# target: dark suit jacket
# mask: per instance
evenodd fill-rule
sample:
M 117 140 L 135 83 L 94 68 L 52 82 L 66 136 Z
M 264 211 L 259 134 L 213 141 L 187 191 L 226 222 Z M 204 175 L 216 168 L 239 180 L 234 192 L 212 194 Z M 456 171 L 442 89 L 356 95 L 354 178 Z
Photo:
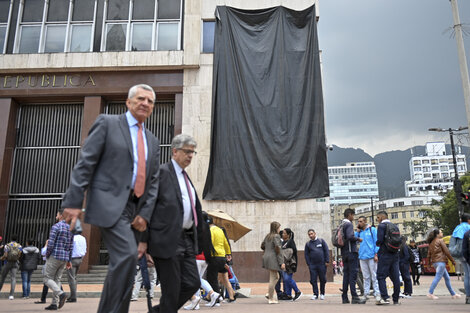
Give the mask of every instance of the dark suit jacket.
M 133 170 L 133 150 L 129 127 L 125 114 L 117 115 L 99 115 L 92 127 L 82 148 L 80 156 L 72 172 L 69 187 L 63 199 L 62 208 L 82 208 L 85 191 L 87 191 L 87 198 L 85 218 L 85 222 L 101 227 L 111 227 L 118 221 L 128 201 L 131 189 Z M 137 206 L 137 213 L 145 219 L 150 221 L 157 196 L 159 182 L 158 178 L 160 149 L 158 140 L 149 130 L 145 129 L 148 149 L 146 168 L 146 178 L 145 191 Z
M 173 164 L 171 161 L 160 167 L 160 180 L 158 197 L 156 203 L 155 208 L 148 227 L 148 252 L 154 257 L 167 259 L 175 256 L 178 241 L 181 236 L 182 231 L 183 213 L 184 215 L 182 196 L 180 188 Z M 202 248 L 202 212 L 200 202 L 196 192 L 196 208 L 198 220 L 197 230 L 193 225 L 193 231 L 195 232 L 194 243 L 196 249 L 195 253 L 200 253 Z

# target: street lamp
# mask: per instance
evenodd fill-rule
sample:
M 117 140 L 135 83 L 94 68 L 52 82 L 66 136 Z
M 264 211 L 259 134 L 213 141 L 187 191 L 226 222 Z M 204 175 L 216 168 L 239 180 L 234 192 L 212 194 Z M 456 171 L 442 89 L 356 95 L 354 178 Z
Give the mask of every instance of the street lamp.
M 469 129 L 467 128 L 469 127 L 459 127 L 458 129 L 454 129 L 450 128 L 446 129 L 438 128 L 431 128 L 427 129 L 430 131 L 443 132 L 449 132 L 451 144 L 451 148 L 453 160 L 455 177 L 454 182 L 454 190 L 456 195 L 459 214 L 459 219 L 463 212 L 463 206 L 461 202 L 461 196 L 462 188 L 461 183 L 459 179 L 456 159 L 455 152 L 454 140 L 453 138 L 454 132 L 458 132 Z

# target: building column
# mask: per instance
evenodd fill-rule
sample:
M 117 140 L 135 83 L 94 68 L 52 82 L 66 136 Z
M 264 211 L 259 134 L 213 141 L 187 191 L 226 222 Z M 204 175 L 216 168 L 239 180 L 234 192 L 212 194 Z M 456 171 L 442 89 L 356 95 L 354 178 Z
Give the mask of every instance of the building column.
M 87 253 L 83 259 L 78 273 L 88 273 L 91 266 L 99 263 L 100 250 L 101 234 L 99 228 L 82 222 L 83 227 L 83 231 L 82 235 L 87 239 Z M 81 144 L 82 146 L 86 138 L 91 127 L 99 114 L 103 112 L 104 102 L 100 96 L 94 96 L 92 97 L 85 97 L 84 104 L 83 118 L 82 123 Z
M 176 93 L 175 96 L 175 115 L 174 136 L 175 136 L 182 133 L 182 119 L 183 113 L 182 115 L 183 109 L 183 94 L 181 93 Z
M 10 178 L 13 165 L 13 156 L 15 147 L 16 135 L 16 119 L 19 106 L 12 98 L 0 98 L 0 235 L 4 234 L 5 229 L 6 217 L 9 196 Z

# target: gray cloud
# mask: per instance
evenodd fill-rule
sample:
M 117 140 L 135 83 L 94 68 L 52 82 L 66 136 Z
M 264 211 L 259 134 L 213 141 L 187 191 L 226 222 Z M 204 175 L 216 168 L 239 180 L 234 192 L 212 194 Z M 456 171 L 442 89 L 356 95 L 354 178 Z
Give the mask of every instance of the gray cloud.
M 319 41 L 322 50 L 324 93 L 327 138 L 329 143 L 345 147 L 358 147 L 373 155 L 388 150 L 405 149 L 414 145 L 423 145 L 426 141 L 443 139 L 442 135 L 429 133 L 427 129 L 431 127 L 455 127 L 467 125 L 455 38 L 451 37 L 451 32 L 442 33 L 453 25 L 451 6 L 449 0 L 397 0 L 393 1 L 377 0 L 322 0 L 320 4 Z M 470 30 L 470 0 L 459 0 L 461 22 Z M 470 39 L 467 35 L 465 39 L 467 62 L 470 57 Z

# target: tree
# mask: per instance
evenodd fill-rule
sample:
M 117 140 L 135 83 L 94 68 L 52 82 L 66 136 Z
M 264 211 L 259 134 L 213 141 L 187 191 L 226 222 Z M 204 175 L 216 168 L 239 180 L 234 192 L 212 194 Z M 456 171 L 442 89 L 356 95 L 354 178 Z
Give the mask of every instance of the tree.
M 415 241 L 418 236 L 426 236 L 430 228 L 435 227 L 441 228 L 441 222 L 440 215 L 439 211 L 434 210 L 430 209 L 420 209 L 418 212 L 418 216 L 422 217 L 422 220 L 418 221 L 405 221 L 403 224 L 406 230 L 409 227 L 411 236 Z
M 454 189 L 452 189 L 445 194 L 443 198 L 439 203 L 440 207 L 441 207 L 439 212 L 440 216 L 435 216 L 432 218 L 440 218 L 441 222 L 440 226 L 445 236 L 451 235 L 454 229 L 460 222 L 460 217 L 459 217 L 457 200 Z M 470 175 L 467 174 L 459 178 L 462 184 L 462 191 L 467 192 L 470 188 Z M 470 210 L 468 207 L 464 207 L 464 212 L 468 213 Z

